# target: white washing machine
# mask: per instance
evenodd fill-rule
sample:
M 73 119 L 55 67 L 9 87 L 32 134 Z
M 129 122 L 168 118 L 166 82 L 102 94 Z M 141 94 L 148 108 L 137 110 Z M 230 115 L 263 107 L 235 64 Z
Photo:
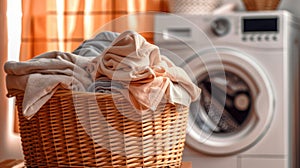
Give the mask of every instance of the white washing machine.
M 197 85 L 202 88 L 202 94 L 200 99 L 191 105 L 188 121 L 186 141 L 183 160 L 192 162 L 194 168 L 294 168 L 299 167 L 299 121 L 299 64 L 300 42 L 299 21 L 289 13 L 285 11 L 272 11 L 268 12 L 243 12 L 220 15 L 184 15 L 162 14 L 155 16 L 155 44 L 159 46 L 163 54 L 169 57 L 178 65 L 184 68 Z

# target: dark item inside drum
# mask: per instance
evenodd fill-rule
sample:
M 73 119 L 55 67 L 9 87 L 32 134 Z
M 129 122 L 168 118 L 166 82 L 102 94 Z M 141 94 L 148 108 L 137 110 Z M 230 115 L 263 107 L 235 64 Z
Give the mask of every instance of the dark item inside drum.
M 199 127 L 204 131 L 210 133 L 218 134 L 218 135 L 238 132 L 243 126 L 246 122 L 248 117 L 250 116 L 252 103 L 252 97 L 251 92 L 249 87 L 244 80 L 240 77 L 231 72 L 224 72 L 226 73 L 216 72 L 218 73 L 207 74 L 203 77 L 198 80 L 198 86 L 202 89 L 202 93 L 200 101 L 197 105 L 193 104 L 191 107 L 192 115 L 198 127 Z

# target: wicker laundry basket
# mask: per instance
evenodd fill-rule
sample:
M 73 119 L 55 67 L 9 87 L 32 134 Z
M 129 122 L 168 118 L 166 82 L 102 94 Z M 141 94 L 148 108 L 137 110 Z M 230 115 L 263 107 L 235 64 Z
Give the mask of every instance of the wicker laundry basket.
M 217 8 L 221 4 L 221 0 L 169 0 L 169 4 L 170 12 L 174 13 L 183 14 L 208 14 L 210 13 Z
M 245 6 L 245 8 L 249 11 L 253 11 L 270 10 L 276 10 L 280 2 L 280 0 L 243 0 L 243 2 Z
M 55 92 L 54 96 L 28 121 L 21 112 L 22 107 L 23 91 L 14 90 L 12 94 L 16 96 L 16 103 L 19 113 L 19 121 L 22 145 L 27 167 L 135 167 L 180 167 L 185 139 L 185 132 L 188 113 L 188 108 L 184 106 L 161 103 L 156 111 L 141 113 L 144 115 L 138 115 L 131 105 L 120 95 L 115 95 L 100 93 L 74 92 L 62 89 Z

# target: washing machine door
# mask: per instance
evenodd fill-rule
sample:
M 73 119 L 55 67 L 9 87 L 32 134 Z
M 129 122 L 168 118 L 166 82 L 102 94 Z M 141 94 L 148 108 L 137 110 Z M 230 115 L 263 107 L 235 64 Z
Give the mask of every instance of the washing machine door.
M 265 72 L 262 67 L 258 65 L 252 57 L 236 50 L 225 48 L 218 48 L 216 49 L 208 49 L 198 53 L 198 54 L 187 59 L 182 67 L 195 76 L 195 81 L 202 90 L 202 93 L 199 100 L 191 104 L 188 121 L 186 142 L 191 147 L 204 153 L 216 155 L 226 155 L 241 152 L 258 142 L 266 133 L 271 122 L 274 111 L 274 98 L 271 84 Z M 214 55 L 218 53 L 217 57 Z

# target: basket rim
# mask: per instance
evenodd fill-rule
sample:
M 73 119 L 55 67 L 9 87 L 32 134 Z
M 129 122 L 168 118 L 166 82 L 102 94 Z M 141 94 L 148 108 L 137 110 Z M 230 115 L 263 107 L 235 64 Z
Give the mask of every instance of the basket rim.
M 118 93 L 106 93 L 96 92 L 80 91 L 75 91 L 68 89 L 63 88 L 59 88 L 55 91 L 55 95 L 80 95 L 97 96 L 104 96 L 111 97 L 112 95 L 116 96 L 121 94 Z M 14 89 L 10 89 L 9 90 L 8 89 L 9 95 L 6 96 L 8 97 L 12 97 L 22 94 L 26 93 L 25 92 L 24 90 Z
M 93 97 L 97 99 L 127 99 L 123 94 L 119 93 L 112 92 L 112 93 L 91 92 L 85 91 L 74 91 L 69 89 L 63 88 L 58 88 L 52 96 L 64 97 L 65 96 L 72 96 L 72 97 L 76 96 L 85 97 L 88 99 L 92 98 Z M 14 89 L 9 89 L 9 94 L 6 95 L 8 98 L 17 96 L 24 95 L 25 91 L 24 90 Z M 188 107 L 190 107 L 185 105 L 176 103 L 166 102 L 177 106 Z

